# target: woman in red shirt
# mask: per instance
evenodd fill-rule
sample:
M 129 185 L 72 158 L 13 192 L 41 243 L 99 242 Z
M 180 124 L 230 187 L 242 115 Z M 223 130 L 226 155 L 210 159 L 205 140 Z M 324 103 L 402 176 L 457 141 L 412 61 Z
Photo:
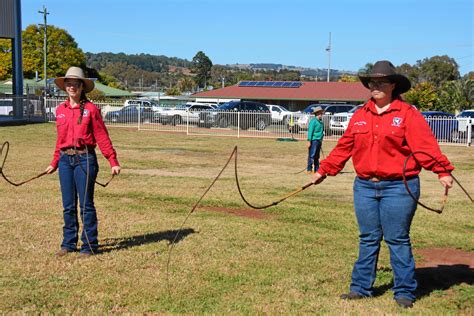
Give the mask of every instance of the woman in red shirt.
M 94 200 L 94 184 L 99 170 L 95 150 L 96 144 L 110 164 L 112 174 L 117 176 L 120 172 L 120 166 L 99 109 L 87 99 L 86 94 L 94 89 L 94 82 L 84 76 L 83 69 L 76 67 L 70 67 L 65 76 L 56 78 L 55 82 L 58 87 L 66 92 L 68 96 L 67 100 L 59 105 L 56 110 L 57 141 L 53 159 L 45 172 L 52 173 L 58 168 L 62 196 L 64 224 L 63 231 L 63 239 L 60 250 L 57 255 L 62 256 L 77 250 L 79 224 L 78 223 L 77 204 L 79 200 L 80 208 L 80 214 L 83 224 L 81 239 L 80 257 L 86 257 L 96 253 L 98 248 L 98 225 Z
M 359 227 L 359 257 L 354 265 L 349 293 L 341 295 L 341 299 L 356 299 L 373 296 L 373 286 L 376 276 L 377 263 L 381 240 L 384 239 L 390 251 L 390 259 L 394 277 L 394 298 L 400 307 L 409 308 L 413 306 L 417 284 L 415 277 L 415 264 L 412 252 L 409 233 L 411 224 L 417 205 L 407 192 L 402 179 L 403 168 L 405 160 L 412 152 L 421 151 L 429 154 L 438 160 L 443 166 L 439 165 L 429 157 L 424 155 L 417 155 L 415 159 L 409 159 L 405 169 L 409 188 L 418 199 L 420 192 L 420 185 L 418 175 L 422 167 L 437 174 L 442 185 L 446 188 L 452 188 L 453 179 L 448 171 L 455 169 L 441 152 L 439 146 L 426 121 L 418 110 L 401 99 L 400 95 L 411 88 L 410 81 L 403 75 L 396 73 L 395 68 L 389 61 L 379 61 L 374 64 L 370 74 L 359 75 L 362 84 L 371 91 L 372 98 L 360 109 L 354 113 L 347 129 L 332 152 L 320 164 L 320 168 L 312 177 L 312 181 L 317 184 L 323 181 L 327 175 L 334 176 L 342 170 L 347 160 L 352 159 L 357 176 L 354 182 L 354 208 Z

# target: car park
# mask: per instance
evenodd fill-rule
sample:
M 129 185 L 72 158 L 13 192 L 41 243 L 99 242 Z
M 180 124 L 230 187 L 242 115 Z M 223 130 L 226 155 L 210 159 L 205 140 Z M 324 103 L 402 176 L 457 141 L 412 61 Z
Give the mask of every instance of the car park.
M 293 122 L 290 121 L 289 128 L 290 133 L 297 133 L 301 131 L 306 131 L 308 128 L 309 122 L 311 119 L 313 108 L 319 106 L 324 110 L 323 117 L 324 130 L 326 135 L 330 135 L 330 121 L 331 117 L 337 113 L 348 112 L 355 106 L 350 104 L 312 104 L 307 107 L 300 113 L 295 114 Z
M 164 124 L 178 125 L 184 123 L 192 123 L 197 124 L 199 121 L 199 113 L 203 111 L 215 109 L 215 106 L 213 105 L 202 103 L 190 102 L 185 104 L 176 106 L 176 108 L 167 110 L 160 113 L 158 121 Z
M 226 128 L 230 126 L 237 126 L 242 129 L 246 129 L 253 127 L 258 130 L 264 130 L 271 122 L 271 115 L 270 111 L 265 104 L 259 102 L 247 101 L 231 101 L 221 105 L 215 109 L 201 112 L 199 115 L 199 121 L 198 125 L 202 127 L 215 127 Z
M 271 114 L 272 123 L 276 124 L 280 124 L 287 125 L 293 113 L 284 107 L 280 105 L 267 104 L 268 109 L 270 110 Z
M 428 123 L 434 135 L 438 141 L 456 142 L 460 140 L 460 136 L 458 131 L 459 127 L 458 128 L 459 124 L 454 114 L 444 112 L 440 111 L 425 111 L 421 113 Z

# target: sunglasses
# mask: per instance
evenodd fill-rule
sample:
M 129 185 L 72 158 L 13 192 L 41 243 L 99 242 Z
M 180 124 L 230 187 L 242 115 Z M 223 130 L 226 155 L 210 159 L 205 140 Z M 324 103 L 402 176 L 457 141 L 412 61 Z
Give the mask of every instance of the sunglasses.
M 81 81 L 65 81 L 65 83 L 64 83 L 66 87 L 72 87 L 77 88 L 81 87 L 82 83 Z
M 371 88 L 384 87 L 392 83 L 389 81 L 379 80 L 377 81 L 369 81 L 368 85 L 370 89 Z

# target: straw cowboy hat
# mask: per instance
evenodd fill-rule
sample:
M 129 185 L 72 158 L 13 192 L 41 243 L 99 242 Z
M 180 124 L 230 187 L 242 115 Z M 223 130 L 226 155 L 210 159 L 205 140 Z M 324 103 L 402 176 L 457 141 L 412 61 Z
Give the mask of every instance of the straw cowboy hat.
M 411 87 L 411 84 L 408 78 L 401 74 L 397 73 L 394 66 L 391 62 L 384 60 L 375 62 L 370 74 L 358 74 L 359 78 L 364 86 L 369 90 L 369 82 L 373 79 L 378 79 L 385 78 L 396 85 L 394 90 L 395 94 L 401 94 L 408 91 Z
M 320 107 L 322 106 L 317 106 L 312 108 L 312 113 L 315 114 L 316 114 L 320 112 L 324 112 L 324 110 Z
M 95 85 L 94 86 L 94 81 L 88 78 L 85 78 L 85 75 L 82 69 L 78 67 L 70 67 L 67 71 L 65 76 L 63 77 L 59 77 L 55 78 L 54 82 L 60 89 L 65 91 L 65 79 L 78 79 L 82 81 L 84 86 L 83 88 L 85 93 L 87 93 L 93 90 Z

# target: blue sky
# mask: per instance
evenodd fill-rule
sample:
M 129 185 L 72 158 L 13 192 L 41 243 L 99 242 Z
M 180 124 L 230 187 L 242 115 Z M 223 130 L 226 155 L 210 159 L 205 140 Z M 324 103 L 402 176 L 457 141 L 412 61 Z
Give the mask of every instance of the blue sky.
M 448 55 L 459 63 L 461 75 L 473 70 L 473 0 L 286 0 L 136 0 L 132 1 L 120 0 L 22 0 L 23 29 L 30 24 L 42 23 L 43 17 L 38 12 L 45 5 L 49 12 L 48 23 L 67 30 L 75 39 L 84 52 L 143 53 L 190 59 L 201 49 L 216 64 L 276 63 L 316 68 L 328 68 L 327 46 L 330 31 L 332 35 L 331 69 L 358 71 L 367 63 L 388 58 L 396 65 L 404 63 L 415 64 L 417 60 L 438 55 Z

